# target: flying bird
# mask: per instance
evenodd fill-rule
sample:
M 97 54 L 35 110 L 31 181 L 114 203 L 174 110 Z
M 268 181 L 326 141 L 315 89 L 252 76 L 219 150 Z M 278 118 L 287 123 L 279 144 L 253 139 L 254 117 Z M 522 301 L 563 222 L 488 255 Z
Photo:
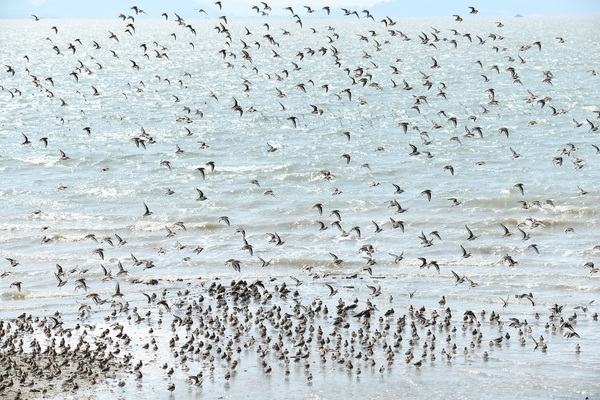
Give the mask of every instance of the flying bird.
M 145 217 L 149 216 L 153 214 L 154 213 L 150 211 L 146 203 L 145 202 L 143 203 L 145 212 L 144 211 L 143 217 Z

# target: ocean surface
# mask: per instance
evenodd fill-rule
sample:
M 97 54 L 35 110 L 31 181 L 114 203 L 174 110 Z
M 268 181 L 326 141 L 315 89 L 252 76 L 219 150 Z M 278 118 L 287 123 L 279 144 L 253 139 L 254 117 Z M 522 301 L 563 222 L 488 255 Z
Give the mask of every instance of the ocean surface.
M 600 240 L 600 130 L 600 17 L 534 17 L 493 19 L 469 15 L 460 23 L 452 17 L 397 19 L 303 14 L 299 17 L 228 20 L 211 16 L 177 23 L 176 16 L 109 20 L 0 20 L 0 219 L 0 356 L 14 360 L 30 357 L 36 346 L 70 357 L 57 374 L 57 362 L 37 361 L 55 376 L 42 386 L 4 366 L 1 383 L 2 397 L 22 393 L 25 398 L 341 398 L 598 398 L 600 394 L 599 294 Z M 73 370 L 77 364 L 96 363 L 78 344 L 86 343 L 108 369 L 91 378 Z

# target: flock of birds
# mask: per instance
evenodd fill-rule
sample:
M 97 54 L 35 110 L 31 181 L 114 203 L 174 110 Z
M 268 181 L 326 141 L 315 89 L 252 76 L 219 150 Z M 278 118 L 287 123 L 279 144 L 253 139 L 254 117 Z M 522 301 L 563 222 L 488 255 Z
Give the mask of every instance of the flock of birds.
M 121 390 L 133 382 L 142 386 L 145 374 L 161 373 L 167 391 L 175 392 L 182 383 L 199 388 L 211 379 L 233 384 L 240 369 L 256 368 L 265 374 L 281 374 L 287 379 L 300 377 L 310 385 L 319 369 L 328 368 L 359 376 L 364 370 L 384 374 L 402 364 L 418 369 L 440 360 L 450 364 L 461 357 L 487 361 L 510 342 L 539 353 L 549 351 L 546 336 L 560 334 L 565 340 L 578 339 L 577 320 L 598 321 L 591 303 L 567 308 L 562 303 L 540 310 L 532 293 L 519 293 L 501 300 L 500 311 L 453 310 L 444 294 L 437 305 L 416 307 L 411 302 L 416 293 L 408 293 L 406 311 L 390 305 L 401 296 L 375 283 L 366 286 L 365 299 L 349 298 L 342 288 L 362 286 L 361 279 L 372 276 L 377 267 L 377 247 L 360 240 L 388 229 L 404 231 L 409 223 L 398 218 L 408 211 L 397 199 L 405 190 L 395 182 L 385 207 L 394 213 L 384 223 L 372 220 L 372 227 L 344 226 L 351 211 L 328 209 L 325 201 L 308 205 L 306 212 L 315 216 L 315 234 L 335 232 L 330 239 L 355 238 L 361 244 L 357 252 L 367 261 L 356 270 L 340 272 L 348 263 L 332 250 L 331 262 L 319 269 L 307 264 L 294 276 L 248 280 L 244 276 L 246 266 L 273 267 L 274 259 L 268 259 L 251 243 L 250 230 L 226 214 L 214 219 L 218 225 L 232 229 L 239 241 L 238 254 L 222 262 L 241 276 L 229 283 L 216 279 L 185 283 L 185 288 L 157 291 L 140 289 L 160 284 L 160 279 L 147 279 L 144 271 L 156 268 L 155 257 L 137 258 L 132 252 L 117 260 L 116 274 L 102 264 L 102 282 L 116 282 L 112 293 L 91 292 L 92 275 L 57 264 L 53 272 L 59 288 L 71 286 L 78 301 L 75 321 L 66 322 L 64 312 L 43 317 L 24 313 L 17 318 L 0 320 L 0 396 L 28 398 L 89 389 L 108 380 Z M 223 47 L 212 55 L 226 73 L 242 71 L 243 79 L 231 83 L 234 92 L 210 90 L 200 103 L 187 91 L 196 75 L 186 70 L 179 76 L 164 76 L 160 64 L 183 56 L 169 50 L 169 43 L 185 40 L 186 52 L 201 51 L 199 29 L 175 13 L 160 16 L 175 29 L 168 37 L 139 43 L 136 55 L 123 52 L 121 44 L 136 41 L 136 21 L 145 11 L 136 5 L 120 16 L 123 29 L 87 43 L 77 38 L 63 39 L 61 25 L 51 26 L 44 44 L 68 71 L 48 77 L 28 66 L 37 55 L 28 53 L 17 63 L 5 66 L 0 93 L 10 103 L 32 92 L 56 113 L 56 124 L 69 132 L 79 121 L 87 103 L 114 95 L 133 101 L 160 85 L 161 105 L 175 111 L 174 125 L 182 132 L 179 139 L 188 143 L 199 135 L 199 122 L 212 117 L 214 109 L 231 119 L 263 114 L 275 115 L 293 132 L 314 128 L 335 109 L 348 113 L 376 101 L 380 91 L 395 90 L 409 102 L 411 117 L 398 120 L 395 134 L 410 137 L 411 143 L 402 144 L 409 157 L 432 159 L 437 130 L 464 127 L 464 134 L 448 138 L 457 144 L 494 135 L 510 139 L 514 129 L 501 124 L 491 130 L 477 124 L 504 101 L 502 85 L 487 88 L 474 102 L 481 106 L 464 117 L 456 110 L 431 111 L 452 95 L 452 85 L 439 81 L 435 75 L 453 62 L 439 56 L 463 46 L 480 45 L 489 50 L 490 58 L 509 62 L 507 68 L 473 59 L 485 84 L 501 74 L 513 85 L 524 85 L 522 67 L 529 52 L 545 52 L 545 43 L 535 41 L 510 50 L 503 46 L 502 21 L 494 24 L 496 32 L 483 36 L 461 30 L 461 23 L 479 12 L 470 6 L 468 16 L 453 15 L 456 28 L 446 33 L 434 28 L 413 38 L 400 29 L 398 21 L 388 17 L 378 20 L 367 10 L 342 9 L 341 17 L 369 27 L 356 33 L 356 41 L 365 47 L 360 54 L 344 54 L 336 44 L 341 35 L 332 25 L 324 32 L 308 27 L 316 10 L 306 5 L 302 13 L 287 6 L 292 23 L 278 28 L 267 18 L 272 9 L 265 1 L 251 7 L 264 22 L 262 32 L 233 28 L 223 10 L 228 5 L 214 2 L 214 26 Z M 385 53 L 392 42 L 416 42 L 433 53 L 419 71 L 420 81 L 409 79 L 399 57 L 395 65 L 383 66 L 373 61 L 378 52 Z M 89 83 L 114 65 L 129 68 L 132 74 L 156 70 L 150 81 L 129 82 L 126 91 Z M 132 239 L 123 235 L 103 236 L 91 233 L 83 239 L 92 245 L 91 254 L 104 263 L 107 253 L 130 247 Z M 344 75 L 347 86 L 341 87 L 316 79 L 290 84 L 302 70 L 310 70 L 314 65 Z M 18 293 L 28 289 L 22 262 L 3 249 L 8 265 L 1 277 L 18 276 L 8 287 Z M 140 152 L 164 140 L 154 127 L 141 125 L 127 140 Z M 529 93 L 523 104 L 539 107 L 548 117 L 564 117 L 572 111 L 552 104 L 552 97 Z M 439 262 L 423 255 L 409 260 L 403 253 L 390 250 L 391 264 L 407 263 L 441 273 Z M 579 156 L 584 150 L 569 143 L 550 162 L 559 167 L 568 159 L 579 170 L 586 164 Z M 508 238 L 516 229 L 524 243 L 531 238 L 530 230 L 544 224 L 534 217 L 512 228 L 500 223 L 499 234 Z M 165 243 L 157 252 L 165 253 L 190 224 L 178 220 L 164 225 Z M 340 128 L 340 153 L 333 156 L 338 164 L 354 164 L 357 157 L 342 147 L 360 134 Z M 583 133 L 597 133 L 600 110 L 573 120 L 574 128 Z M 280 43 L 294 35 L 312 35 L 321 45 L 285 50 Z M 21 132 L 21 146 L 53 149 L 55 140 L 50 134 L 37 138 Z M 530 318 L 503 315 L 510 299 L 533 305 Z M 472 250 L 463 246 L 480 236 L 466 223 L 457 255 L 462 260 L 472 257 Z M 195 168 L 191 173 L 204 183 L 219 170 L 218 158 Z M 449 282 L 475 289 L 480 284 L 462 273 L 445 270 Z M 141 199 L 138 219 L 150 220 L 160 214 L 149 199 Z M 277 200 L 283 188 L 268 188 L 252 176 L 246 184 Z M 436 230 L 418 235 L 423 249 L 442 241 L 443 232 Z M 292 240 L 288 234 L 267 232 L 269 245 L 284 249 Z M 524 209 L 554 207 L 552 199 L 519 202 Z M 219 194 L 194 186 L 193 201 L 204 202 Z M 312 299 L 309 280 L 327 279 L 323 293 Z M 58 163 L 78 157 L 68 148 L 55 148 Z M 303 110 L 286 103 L 292 96 L 313 99 Z M 281 60 L 282 70 L 264 70 L 262 58 Z M 318 172 L 327 185 L 340 178 L 327 167 Z M 285 151 L 283 146 L 270 141 L 260 150 L 267 154 Z M 547 69 L 538 79 L 551 88 L 554 75 Z M 41 245 L 54 241 L 51 227 L 45 226 Z M 257 98 L 268 92 L 255 82 L 263 82 L 273 94 L 262 105 Z M 525 197 L 528 185 L 517 181 L 511 189 Z M 426 188 L 417 194 L 430 203 L 437 193 Z M 157 164 L 168 170 L 176 169 L 175 162 L 162 157 Z M 591 260 L 583 264 L 593 278 L 600 271 Z M 513 267 L 519 263 L 508 253 L 498 262 Z M 460 172 L 456 165 L 445 164 L 442 171 L 453 176 Z M 84 135 L 99 135 L 95 126 L 81 126 Z M 204 152 L 215 144 L 200 139 L 196 144 Z M 185 262 L 207 250 L 198 244 Z M 507 145 L 511 160 L 522 157 L 516 149 Z M 322 17 L 332 16 L 337 10 L 324 6 Z M 451 207 L 463 205 L 459 197 L 449 197 Z M 188 151 L 185 146 L 175 145 L 175 157 Z M 19 78 L 29 86 L 23 88 L 13 83 Z M 532 243 L 526 248 L 539 254 L 538 246 Z M 172 196 L 177 192 L 165 187 L 164 196 Z M 342 195 L 342 190 L 333 187 L 332 196 Z M 596 79 L 597 71 L 590 69 L 590 80 Z M 58 191 L 69 191 L 69 185 L 60 185 Z M 425 121 L 433 123 L 427 130 L 422 128 Z M 162 282 L 173 288 L 182 283 Z M 588 192 L 578 186 L 581 197 Z M 372 169 L 367 162 L 360 169 Z M 169 354 L 169 360 L 156 354 Z

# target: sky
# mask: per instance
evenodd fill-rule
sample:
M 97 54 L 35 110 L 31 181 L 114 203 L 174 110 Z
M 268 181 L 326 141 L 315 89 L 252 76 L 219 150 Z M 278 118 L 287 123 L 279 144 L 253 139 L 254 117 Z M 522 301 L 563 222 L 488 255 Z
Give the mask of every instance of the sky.
M 291 6 L 299 16 L 307 15 L 305 5 L 314 8 L 314 16 L 326 16 L 322 8 L 325 4 L 332 8 L 332 15 L 342 17 L 341 7 L 360 12 L 365 8 L 374 15 L 380 17 L 388 16 L 397 18 L 401 17 L 450 16 L 457 14 L 463 16 L 469 15 L 469 6 L 473 6 L 479 11 L 478 16 L 494 16 L 507 17 L 519 14 L 524 16 L 541 15 L 600 15 L 600 0 L 502 0 L 498 1 L 482 0 L 474 1 L 452 0 L 271 0 L 267 0 L 271 16 L 286 16 L 291 14 L 284 7 Z M 124 0 L 0 0 L 0 19 L 32 19 L 32 13 L 43 19 L 104 18 L 110 19 L 118 17 L 119 13 L 133 14 L 132 6 L 137 6 L 145 11 L 149 18 L 159 18 L 163 12 L 171 13 L 176 12 L 186 19 L 218 17 L 226 14 L 229 18 L 238 17 L 257 17 L 257 12 L 251 8 L 256 5 L 263 11 L 264 7 L 260 0 L 221 0 L 222 10 L 215 4 L 215 0 L 141 0 L 132 2 Z M 199 9 L 205 10 L 207 14 L 199 13 Z

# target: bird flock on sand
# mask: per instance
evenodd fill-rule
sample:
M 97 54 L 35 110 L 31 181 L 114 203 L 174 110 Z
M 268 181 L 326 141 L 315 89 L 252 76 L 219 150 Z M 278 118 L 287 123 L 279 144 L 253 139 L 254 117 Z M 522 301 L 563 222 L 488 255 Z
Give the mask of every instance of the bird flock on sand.
M 80 168 L 100 169 L 99 165 L 85 166 L 85 154 L 63 137 L 105 135 L 81 115 L 103 113 L 128 127 L 127 132 L 105 140 L 124 143 L 133 154 L 144 158 L 152 147 L 167 143 L 173 154 L 156 156 L 154 173 L 179 171 L 187 178 L 187 193 L 182 195 L 182 185 L 167 187 L 135 200 L 140 208 L 133 221 L 164 223 L 157 251 L 137 257 L 130 248 L 144 248 L 135 230 L 107 235 L 89 232 L 75 240 L 90 248 L 86 255 L 96 266 L 83 269 L 52 261 L 46 274 L 72 302 L 72 308 L 37 316 L 29 312 L 0 320 L 0 398 L 52 397 L 108 387 L 116 393 L 144 385 L 145 375 L 160 378 L 166 392 L 200 390 L 210 383 L 235 387 L 236 379 L 248 371 L 313 385 L 326 369 L 359 379 L 361 374 L 389 376 L 390 371 L 421 371 L 435 364 L 452 364 L 467 359 L 484 365 L 511 345 L 539 356 L 553 351 L 550 342 L 580 353 L 578 322 L 596 324 L 593 299 L 583 305 L 540 298 L 525 284 L 518 292 L 457 308 L 446 292 L 435 304 L 420 305 L 418 291 L 392 292 L 378 276 L 380 265 L 394 266 L 398 271 L 471 293 L 488 285 L 484 274 L 473 276 L 459 266 L 479 257 L 478 244 L 486 238 L 475 214 L 466 212 L 460 225 L 449 232 L 411 218 L 412 209 L 438 202 L 456 211 L 468 206 L 459 192 L 439 198 L 440 190 L 378 179 L 357 191 L 381 190 L 381 206 L 366 225 L 353 224 L 353 211 L 332 200 L 350 195 L 342 182 L 353 182 L 353 174 L 375 170 L 378 162 L 347 146 L 357 140 L 374 155 L 396 151 L 400 163 L 419 161 L 425 170 L 432 165 L 451 182 L 469 169 L 486 168 L 486 160 L 468 158 L 469 166 L 451 154 L 478 142 L 492 141 L 505 164 L 526 156 L 520 137 L 541 118 L 568 121 L 578 136 L 592 139 L 597 132 L 600 112 L 553 101 L 555 74 L 536 59 L 549 49 L 569 42 L 563 36 L 524 42 L 516 48 L 505 46 L 503 29 L 508 21 L 490 23 L 485 32 L 468 31 L 469 22 L 479 18 L 474 6 L 449 17 L 450 31 L 423 26 L 419 34 L 406 33 L 400 21 L 363 10 L 285 6 L 283 18 L 268 18 L 274 9 L 264 1 L 252 6 L 258 22 L 248 25 L 228 19 L 226 1 L 217 1 L 209 8 L 196 10 L 199 19 L 187 21 L 173 11 L 151 17 L 137 5 L 118 15 L 120 30 L 107 29 L 92 41 L 63 34 L 70 28 L 35 14 L 31 23 L 47 25 L 47 37 L 31 52 L 6 64 L 0 75 L 0 96 L 7 105 L 32 97 L 56 116 L 51 133 L 11 132 L 10 141 L 54 159 L 50 167 L 61 182 L 57 192 L 67 194 L 76 183 L 69 180 L 61 166 L 77 162 Z M 220 116 L 225 130 L 227 120 L 244 121 L 250 132 L 253 124 L 279 124 L 282 134 L 275 139 L 254 134 L 251 140 L 266 161 L 325 125 L 332 150 L 327 163 L 312 165 L 306 188 L 320 187 L 323 199 L 302 205 L 316 237 L 332 246 L 322 262 L 300 266 L 291 276 L 276 273 L 288 248 L 295 247 L 293 229 L 278 227 L 262 233 L 244 223 L 244 213 L 258 212 L 260 202 L 277 203 L 286 198 L 286 184 L 244 174 L 242 185 L 260 194 L 256 204 L 247 210 L 228 210 L 225 192 L 229 190 L 216 148 L 223 146 L 202 136 L 203 123 Z M 216 229 L 227 231 L 230 244 L 216 265 L 234 279 L 202 278 L 206 271 L 198 266 L 197 278 L 168 280 L 152 274 L 165 266 L 160 255 L 175 250 L 187 253 L 181 263 L 195 263 L 211 251 L 208 244 L 187 244 L 182 240 L 194 224 L 160 208 L 152 196 L 219 206 L 228 211 L 210 217 Z M 380 95 L 391 92 L 406 109 L 393 116 L 393 137 L 380 143 L 340 122 L 331 136 L 332 122 L 377 104 Z M 508 268 L 520 267 L 516 255 L 544 253 L 544 248 L 532 240 L 545 225 L 541 217 L 508 217 L 496 226 L 495 240 L 522 240 L 512 255 L 506 251 L 495 264 Z M 5 247 L 1 279 L 3 298 L 32 294 L 35 277 L 27 274 L 27 263 Z M 583 169 L 600 151 L 595 144 L 584 147 L 570 143 L 548 155 L 547 167 Z M 230 86 L 197 93 L 201 72 L 185 62 L 189 54 L 207 50 L 213 73 L 225 76 Z M 480 83 L 467 104 L 449 106 L 454 83 L 439 80 L 445 70 L 459 68 Z M 157 101 L 164 116 L 114 116 L 111 95 L 123 102 Z M 554 200 L 528 198 L 529 183 L 516 178 L 507 189 L 519 197 L 517 210 L 553 210 Z M 51 245 L 70 247 L 51 224 L 33 235 L 32 253 Z M 530 119 L 519 126 L 494 117 L 517 91 L 519 100 L 510 100 L 512 106 L 529 109 Z M 599 270 L 592 261 L 600 249 L 596 244 L 573 269 L 575 274 L 597 279 Z M 421 253 L 388 248 L 376 238 L 391 233 L 416 243 Z M 170 28 L 170 35 L 140 40 L 149 18 Z M 451 266 L 429 251 L 450 240 L 454 236 Z M 474 55 L 470 66 L 455 66 L 451 55 L 464 49 Z M 395 46 L 406 46 L 390 66 L 377 62 Z M 593 66 L 580 66 L 588 86 L 597 85 L 597 73 Z M 202 161 L 182 172 L 182 156 L 195 152 Z M 590 193 L 576 182 L 567 182 L 577 199 Z M 46 56 L 56 72 L 49 77 L 37 58 Z M 411 65 L 404 62 L 412 48 L 424 55 Z M 355 246 L 353 255 L 335 250 L 341 241 Z M 164 135 L 157 127 L 165 119 L 176 137 Z M 547 90 L 544 94 L 527 89 L 533 78 Z M 120 167 L 106 162 L 101 171 L 108 176 Z M 172 62 L 182 66 L 178 75 L 165 74 Z M 103 82 L 104 74 L 113 74 L 127 82 Z M 208 25 L 215 36 L 208 45 L 202 35 Z M 52 210 L 28 210 L 34 220 Z M 353 41 L 355 51 L 344 51 L 341 40 Z M 566 240 L 577 233 L 572 227 L 565 228 Z M 351 38 L 343 38 L 350 26 L 355 32 Z M 520 312 L 511 314 L 509 305 L 518 305 Z M 404 202 L 406 194 L 415 194 L 413 201 Z

